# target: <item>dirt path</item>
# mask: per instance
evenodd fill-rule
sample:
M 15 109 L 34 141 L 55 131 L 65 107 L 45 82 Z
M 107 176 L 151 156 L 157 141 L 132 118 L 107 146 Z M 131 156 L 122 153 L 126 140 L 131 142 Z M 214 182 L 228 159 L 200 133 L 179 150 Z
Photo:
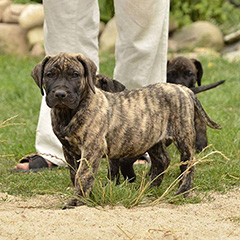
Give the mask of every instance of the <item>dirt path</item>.
M 27 202 L 15 197 L 0 193 L 0 240 L 33 240 L 37 239 L 48 240 L 57 240 L 61 239 L 65 240 L 98 239 L 110 240 L 121 239 L 131 239 L 135 240 L 144 239 L 159 239 L 163 240 L 188 239 L 200 240 L 240 239 L 240 188 L 223 195 L 217 194 L 211 194 L 211 201 L 206 201 L 199 204 L 187 204 L 182 206 L 167 204 L 159 204 L 158 206 L 136 207 L 132 209 L 127 209 L 123 207 L 90 208 L 86 206 L 64 211 L 53 207 L 59 203 L 59 199 L 49 196 L 40 196 L 29 199 Z

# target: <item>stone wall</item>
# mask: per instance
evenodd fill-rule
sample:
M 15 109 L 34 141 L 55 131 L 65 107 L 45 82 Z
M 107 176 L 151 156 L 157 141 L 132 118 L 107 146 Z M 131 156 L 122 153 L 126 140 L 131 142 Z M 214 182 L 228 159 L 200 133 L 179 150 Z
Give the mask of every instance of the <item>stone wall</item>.
M 29 54 L 33 56 L 40 56 L 44 55 L 43 40 L 43 31 L 44 13 L 42 4 L 13 4 L 11 0 L 0 0 L 0 54 L 13 54 L 25 55 Z
M 42 4 L 13 4 L 11 0 L 0 0 L 0 54 L 15 54 L 24 55 L 29 54 L 32 56 L 44 56 L 43 37 L 43 32 L 44 12 Z M 231 60 L 238 58 L 240 59 L 240 30 L 225 37 L 216 25 L 205 21 L 195 22 L 188 26 L 178 30 L 173 19 L 170 19 L 169 40 L 169 52 L 172 53 L 191 52 L 196 55 L 209 54 L 213 54 L 217 56 L 223 56 Z M 99 37 L 100 53 L 108 51 L 109 52 L 114 52 L 117 35 L 117 31 L 115 21 L 115 17 L 106 24 L 100 23 Z

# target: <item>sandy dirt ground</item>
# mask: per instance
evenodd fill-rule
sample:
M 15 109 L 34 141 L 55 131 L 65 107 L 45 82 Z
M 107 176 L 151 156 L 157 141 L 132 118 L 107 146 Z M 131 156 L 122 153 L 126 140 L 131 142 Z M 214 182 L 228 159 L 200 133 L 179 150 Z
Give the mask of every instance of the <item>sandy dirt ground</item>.
M 144 206 L 128 209 L 121 207 L 89 208 L 85 206 L 68 210 L 62 210 L 56 207 L 62 202 L 58 198 L 46 195 L 35 197 L 25 200 L 8 195 L 4 193 L 0 193 L 0 240 L 26 240 L 41 239 L 62 240 L 102 239 L 111 240 L 120 239 L 127 240 L 152 239 L 169 240 L 182 239 L 186 240 L 190 239 L 199 240 L 240 239 L 240 189 L 236 189 L 226 194 L 210 194 L 210 200 L 206 200 L 198 204 L 173 205 L 173 204 L 162 203 L 156 206 Z

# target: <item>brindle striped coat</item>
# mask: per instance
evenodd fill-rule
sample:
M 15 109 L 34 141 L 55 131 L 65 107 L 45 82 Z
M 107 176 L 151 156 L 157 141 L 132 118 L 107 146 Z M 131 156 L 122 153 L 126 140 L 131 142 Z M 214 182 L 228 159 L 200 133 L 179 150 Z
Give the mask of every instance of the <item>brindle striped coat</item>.
M 46 102 L 52 110 L 52 123 L 54 132 L 62 144 L 66 159 L 70 166 L 70 174 L 75 187 L 75 196 L 86 196 L 90 192 L 103 155 L 107 155 L 110 159 L 117 158 L 130 158 L 148 152 L 151 158 L 152 164 L 151 173 L 152 185 L 159 186 L 164 175 L 159 175 L 169 166 L 170 158 L 166 150 L 165 140 L 171 139 L 177 147 L 181 155 L 181 160 L 188 163 L 180 167 L 183 173 L 188 166 L 192 167 L 184 174 L 177 193 L 185 192 L 191 188 L 195 168 L 191 165 L 194 155 L 195 136 L 194 115 L 198 115 L 211 127 L 217 129 L 221 128 L 209 118 L 194 95 L 192 91 L 183 86 L 171 84 L 156 84 L 135 90 L 116 93 L 108 93 L 95 87 L 96 67 L 93 62 L 81 54 L 61 53 L 57 55 L 45 57 L 32 71 L 32 75 L 38 86 L 46 91 Z M 68 206 L 74 206 L 83 204 L 79 199 L 75 198 L 68 202 Z

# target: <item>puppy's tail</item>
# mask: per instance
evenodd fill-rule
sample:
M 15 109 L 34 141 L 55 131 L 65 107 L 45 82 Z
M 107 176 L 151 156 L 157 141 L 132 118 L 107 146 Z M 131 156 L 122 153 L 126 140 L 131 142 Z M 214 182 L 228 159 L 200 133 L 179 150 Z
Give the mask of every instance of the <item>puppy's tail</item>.
M 221 129 L 223 128 L 212 120 L 210 118 L 205 111 L 202 106 L 199 100 L 193 95 L 192 96 L 194 102 L 195 110 L 195 114 L 197 114 L 205 123 L 206 124 L 210 127 L 214 129 Z
M 222 80 L 220 81 L 206 85 L 197 87 L 190 88 L 195 94 L 205 91 L 209 90 L 218 86 L 224 83 L 225 81 L 226 80 Z

